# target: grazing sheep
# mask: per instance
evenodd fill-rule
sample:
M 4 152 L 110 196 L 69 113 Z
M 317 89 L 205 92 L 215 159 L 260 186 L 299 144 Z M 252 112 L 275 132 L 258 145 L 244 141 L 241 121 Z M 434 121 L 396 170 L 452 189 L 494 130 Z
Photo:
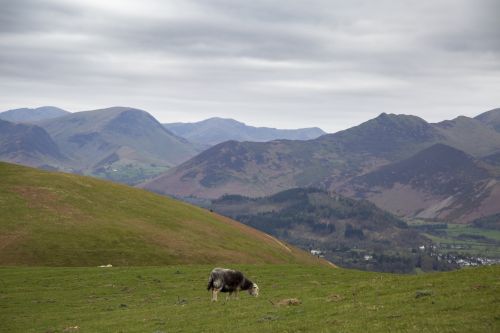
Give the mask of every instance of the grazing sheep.
M 217 301 L 217 296 L 219 292 L 229 292 L 229 296 L 235 293 L 237 297 L 239 290 L 247 290 L 249 294 L 255 297 L 259 296 L 259 289 L 257 285 L 251 281 L 246 278 L 241 272 L 235 270 L 222 268 L 215 268 L 211 271 L 208 282 L 207 290 L 212 290 L 212 301 Z

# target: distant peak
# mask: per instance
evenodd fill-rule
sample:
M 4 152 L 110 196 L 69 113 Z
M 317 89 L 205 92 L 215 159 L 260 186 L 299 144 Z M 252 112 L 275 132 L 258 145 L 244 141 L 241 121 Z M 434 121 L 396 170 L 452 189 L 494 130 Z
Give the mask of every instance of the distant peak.
M 402 114 L 386 113 L 384 112 L 374 119 L 389 119 L 393 120 L 402 119 L 416 119 L 424 121 L 424 120 L 418 117 L 413 115 Z
M 246 125 L 242 122 L 240 122 L 234 119 L 230 118 L 212 117 L 199 122 L 205 122 L 222 123 L 226 123 L 241 124 Z

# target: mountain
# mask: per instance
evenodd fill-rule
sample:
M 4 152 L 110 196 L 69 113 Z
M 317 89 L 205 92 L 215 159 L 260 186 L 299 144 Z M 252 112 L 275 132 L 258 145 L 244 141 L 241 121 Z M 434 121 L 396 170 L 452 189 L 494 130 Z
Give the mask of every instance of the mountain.
M 264 143 L 230 141 L 218 144 L 179 166 L 168 171 L 162 175 L 141 185 L 141 187 L 160 193 L 181 197 L 217 198 L 225 194 L 236 194 L 254 197 L 270 195 L 289 188 L 310 186 L 332 190 L 340 187 L 350 179 L 373 171 L 382 166 L 408 158 L 420 151 L 437 143 L 443 143 L 461 150 L 477 158 L 496 152 L 500 149 L 500 134 L 478 120 L 464 117 L 436 124 L 431 124 L 416 116 L 388 114 L 382 113 L 377 117 L 352 128 L 332 134 L 324 135 L 316 139 L 303 141 L 278 140 Z
M 452 120 L 447 120 L 436 124 L 432 124 L 444 138 L 441 142 L 464 151 L 473 156 L 480 157 L 490 154 L 500 149 L 500 131 L 496 131 L 488 124 L 477 119 L 481 116 L 474 118 L 469 118 L 464 116 L 460 116 Z
M 64 110 L 56 107 L 50 106 L 42 106 L 44 107 L 32 108 L 22 108 L 5 111 L 0 113 L 0 119 L 13 122 L 17 122 L 32 123 L 44 120 L 55 118 L 69 114 L 70 112 Z
M 264 127 L 256 127 L 250 126 L 232 119 L 227 119 L 215 117 L 198 122 L 190 123 L 171 123 L 163 124 L 163 126 L 175 134 L 186 139 L 191 142 L 207 146 L 212 146 L 230 140 L 260 142 L 270 141 L 278 139 L 301 140 L 305 140 L 314 139 L 326 133 L 318 127 L 297 129 L 280 129 Z
M 373 170 L 379 166 L 410 156 L 419 150 L 427 147 L 440 140 L 444 140 L 444 136 L 435 128 L 421 119 L 415 116 L 382 114 L 376 118 L 344 131 L 325 135 L 313 140 L 301 141 L 280 140 L 262 143 L 228 141 L 217 145 L 190 160 L 141 186 L 152 191 L 178 196 L 193 196 L 205 198 L 216 198 L 224 194 L 237 194 L 255 197 L 269 195 L 289 188 L 310 186 L 333 189 L 340 184 L 353 177 Z
M 388 160 L 392 160 L 411 155 L 412 153 L 437 141 L 444 139 L 442 135 L 430 124 L 418 117 L 409 115 L 399 115 L 382 113 L 377 117 L 362 124 L 336 133 L 319 138 L 320 142 L 337 144 L 344 153 L 365 155 L 367 154 L 382 157 Z
M 44 121 L 39 123 L 52 137 L 64 154 L 72 159 L 71 168 L 76 171 L 87 174 L 100 176 L 110 179 L 131 184 L 139 182 L 186 160 L 195 155 L 199 151 L 192 144 L 166 130 L 158 121 L 145 111 L 124 107 L 113 107 L 105 109 L 72 113 L 68 115 Z
M 37 167 L 56 168 L 59 164 L 67 162 L 65 156 L 61 153 L 57 145 L 43 128 L 35 125 L 11 123 L 0 119 L 0 160 Z
M 498 132 L 500 132 L 500 108 L 497 108 L 483 113 L 475 117 L 477 120 L 496 130 Z
M 483 157 L 482 160 L 492 165 L 499 166 L 500 166 L 500 151 Z
M 321 249 L 329 260 L 340 264 L 345 267 L 405 272 L 413 271 L 414 267 L 409 262 L 405 262 L 411 255 L 411 250 L 429 242 L 416 231 L 407 227 L 406 223 L 389 213 L 384 211 L 367 201 L 354 200 L 335 193 L 315 189 L 297 188 L 283 191 L 271 196 L 258 198 L 251 198 L 234 195 L 228 195 L 212 201 L 211 208 L 215 211 L 270 234 L 290 243 L 306 249 Z M 364 260 L 362 254 L 375 255 L 386 256 L 391 260 L 373 262 Z
M 413 216 L 421 218 L 440 219 L 458 223 L 469 222 L 479 217 L 500 212 L 500 180 L 495 169 L 490 166 L 455 148 L 441 144 L 436 144 L 407 159 L 384 166 L 372 172 L 353 178 L 342 187 L 342 193 L 347 195 L 370 200 L 380 207 L 403 216 Z
M 270 236 L 209 211 L 158 195 L 115 183 L 77 175 L 50 172 L 6 163 L 0 163 L 0 258 L 0 265 L 59 266 L 95 266 L 105 264 L 117 266 L 140 265 L 198 264 L 263 263 L 311 263 L 319 261 L 306 253 L 283 243 Z

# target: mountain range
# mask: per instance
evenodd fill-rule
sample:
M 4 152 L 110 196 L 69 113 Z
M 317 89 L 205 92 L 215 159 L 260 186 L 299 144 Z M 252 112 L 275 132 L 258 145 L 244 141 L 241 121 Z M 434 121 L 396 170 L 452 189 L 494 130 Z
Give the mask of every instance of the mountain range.
M 122 176 L 122 181 L 129 174 L 130 180 L 134 180 L 134 172 L 146 172 L 152 169 L 167 169 L 195 155 L 198 151 L 192 144 L 166 130 L 158 121 L 145 111 L 123 107 L 114 107 L 107 109 L 79 112 L 56 118 L 43 121 L 39 123 L 51 136 L 58 145 L 63 153 L 71 159 L 73 168 L 87 174 L 109 174 L 108 178 L 113 179 L 113 173 Z
M 218 121 L 214 119 L 199 123 L 205 124 L 205 129 L 191 130 L 192 135 L 197 132 L 196 138 L 193 142 L 170 131 L 147 112 L 129 107 L 114 107 L 96 110 L 71 113 L 61 109 L 47 106 L 33 109 L 25 108 L 11 110 L 0 113 L 0 119 L 5 119 L 3 125 L 6 129 L 9 121 L 9 132 L 5 129 L 0 137 L 2 148 L 0 152 L 0 160 L 28 165 L 96 176 L 128 184 L 136 184 L 153 177 L 189 159 L 211 145 L 211 141 L 206 135 L 217 132 L 220 140 L 227 138 L 241 138 L 261 140 L 268 138 L 282 137 L 298 138 L 324 133 L 318 129 L 282 130 L 250 127 L 233 120 Z M 237 128 L 231 128 L 235 124 L 239 124 Z M 182 126 L 174 126 L 178 131 Z M 27 128 L 32 128 L 29 136 Z
M 383 167 L 412 158 L 419 160 L 430 155 L 435 159 L 447 159 L 435 151 L 443 146 L 438 146 L 426 154 L 414 156 L 420 152 L 437 144 L 443 144 L 477 160 L 493 156 L 500 151 L 500 133 L 497 129 L 496 122 L 500 109 L 496 109 L 473 118 L 463 117 L 435 124 L 429 123 L 416 116 L 388 114 L 383 113 L 379 116 L 362 124 L 340 132 L 324 135 L 314 140 L 300 141 L 280 140 L 262 143 L 229 141 L 214 146 L 175 168 L 169 170 L 164 174 L 140 186 L 156 192 L 182 197 L 194 197 L 214 199 L 226 194 L 235 194 L 253 197 L 267 196 L 293 187 L 316 187 L 328 190 L 344 189 L 345 193 L 353 195 L 363 195 L 347 190 L 350 181 Z M 429 204 L 435 205 L 440 201 L 444 206 L 431 209 L 437 214 L 430 214 L 429 210 L 422 216 L 454 218 L 461 214 L 466 214 L 459 222 L 468 222 L 473 218 L 500 211 L 500 207 L 493 207 L 487 202 L 494 202 L 496 197 L 496 183 L 499 176 L 492 165 L 477 185 L 487 186 L 482 190 L 476 189 L 489 209 L 465 212 L 455 200 L 444 201 L 441 197 L 430 200 Z M 391 211 L 407 216 L 421 213 L 431 206 L 425 206 L 409 210 Z M 412 160 L 405 165 L 412 168 Z M 455 212 L 444 213 L 449 208 Z M 466 169 L 469 173 L 475 169 Z
M 161 124 L 147 112 L 135 108 L 119 107 L 71 113 L 54 107 L 44 107 L 35 109 L 18 109 L 0 113 L 0 116 L 17 122 L 1 120 L 0 145 L 0 160 L 33 166 L 101 177 L 133 185 L 143 182 L 140 187 L 156 192 L 184 198 L 216 199 L 228 193 L 252 197 L 263 197 L 296 187 L 313 187 L 371 201 L 399 216 L 443 220 L 465 223 L 498 213 L 500 154 L 500 109 L 495 109 L 471 118 L 462 116 L 437 123 L 429 123 L 415 116 L 382 113 L 378 117 L 346 130 L 308 140 L 273 140 L 276 136 L 299 138 L 315 137 L 323 132 L 318 129 L 280 130 L 247 126 L 233 120 L 214 118 L 194 124 Z M 228 140 L 204 150 L 207 146 L 227 138 L 273 141 L 261 142 Z
M 56 107 L 50 106 L 42 106 L 44 107 L 32 108 L 24 108 L 14 109 L 6 111 L 0 113 L 0 119 L 12 122 L 22 122 L 31 123 L 39 121 L 44 120 L 55 118 L 69 114 L 70 112 Z
M 297 140 L 305 140 L 314 139 L 326 133 L 318 127 L 295 129 L 280 129 L 264 127 L 253 127 L 237 121 L 233 119 L 229 119 L 214 117 L 199 122 L 189 123 L 167 123 L 162 125 L 175 134 L 186 139 L 191 142 L 197 144 L 207 147 L 215 145 L 225 141 L 233 140 L 238 141 L 243 141 L 262 142 L 280 139 Z
M 0 136 L 0 144 L 2 148 L 0 155 L 1 160 L 32 166 L 97 176 L 130 184 L 138 183 L 188 159 L 199 152 L 199 148 L 165 129 L 158 121 L 145 111 L 126 107 L 115 107 L 104 109 L 71 113 L 52 107 L 44 107 L 35 109 L 18 109 L 0 113 L 9 119 L 19 121 L 15 123 L 2 120 L 2 132 Z

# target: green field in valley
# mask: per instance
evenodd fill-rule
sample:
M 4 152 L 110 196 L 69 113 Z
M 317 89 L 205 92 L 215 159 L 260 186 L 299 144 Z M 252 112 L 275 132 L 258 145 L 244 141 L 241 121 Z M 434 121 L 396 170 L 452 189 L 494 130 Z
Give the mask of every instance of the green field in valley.
M 260 285 L 261 294 L 257 299 L 241 292 L 239 299 L 226 300 L 223 293 L 218 303 L 211 303 L 206 284 L 211 265 L 182 265 L 158 267 L 69 268 L 0 268 L 0 332 L 221 332 L 225 331 L 238 332 L 500 332 L 500 265 L 464 269 L 452 272 L 405 276 L 333 268 L 315 265 L 232 265 Z M 295 297 L 301 302 L 297 305 L 279 304 Z
M 428 222 L 417 220 L 413 221 L 408 221 L 410 226 L 421 230 L 425 236 L 432 240 L 434 244 L 438 247 L 440 253 L 455 253 L 463 255 L 476 256 L 481 256 L 489 258 L 495 258 L 500 259 L 500 230 L 481 228 L 470 225 L 448 223 Z

